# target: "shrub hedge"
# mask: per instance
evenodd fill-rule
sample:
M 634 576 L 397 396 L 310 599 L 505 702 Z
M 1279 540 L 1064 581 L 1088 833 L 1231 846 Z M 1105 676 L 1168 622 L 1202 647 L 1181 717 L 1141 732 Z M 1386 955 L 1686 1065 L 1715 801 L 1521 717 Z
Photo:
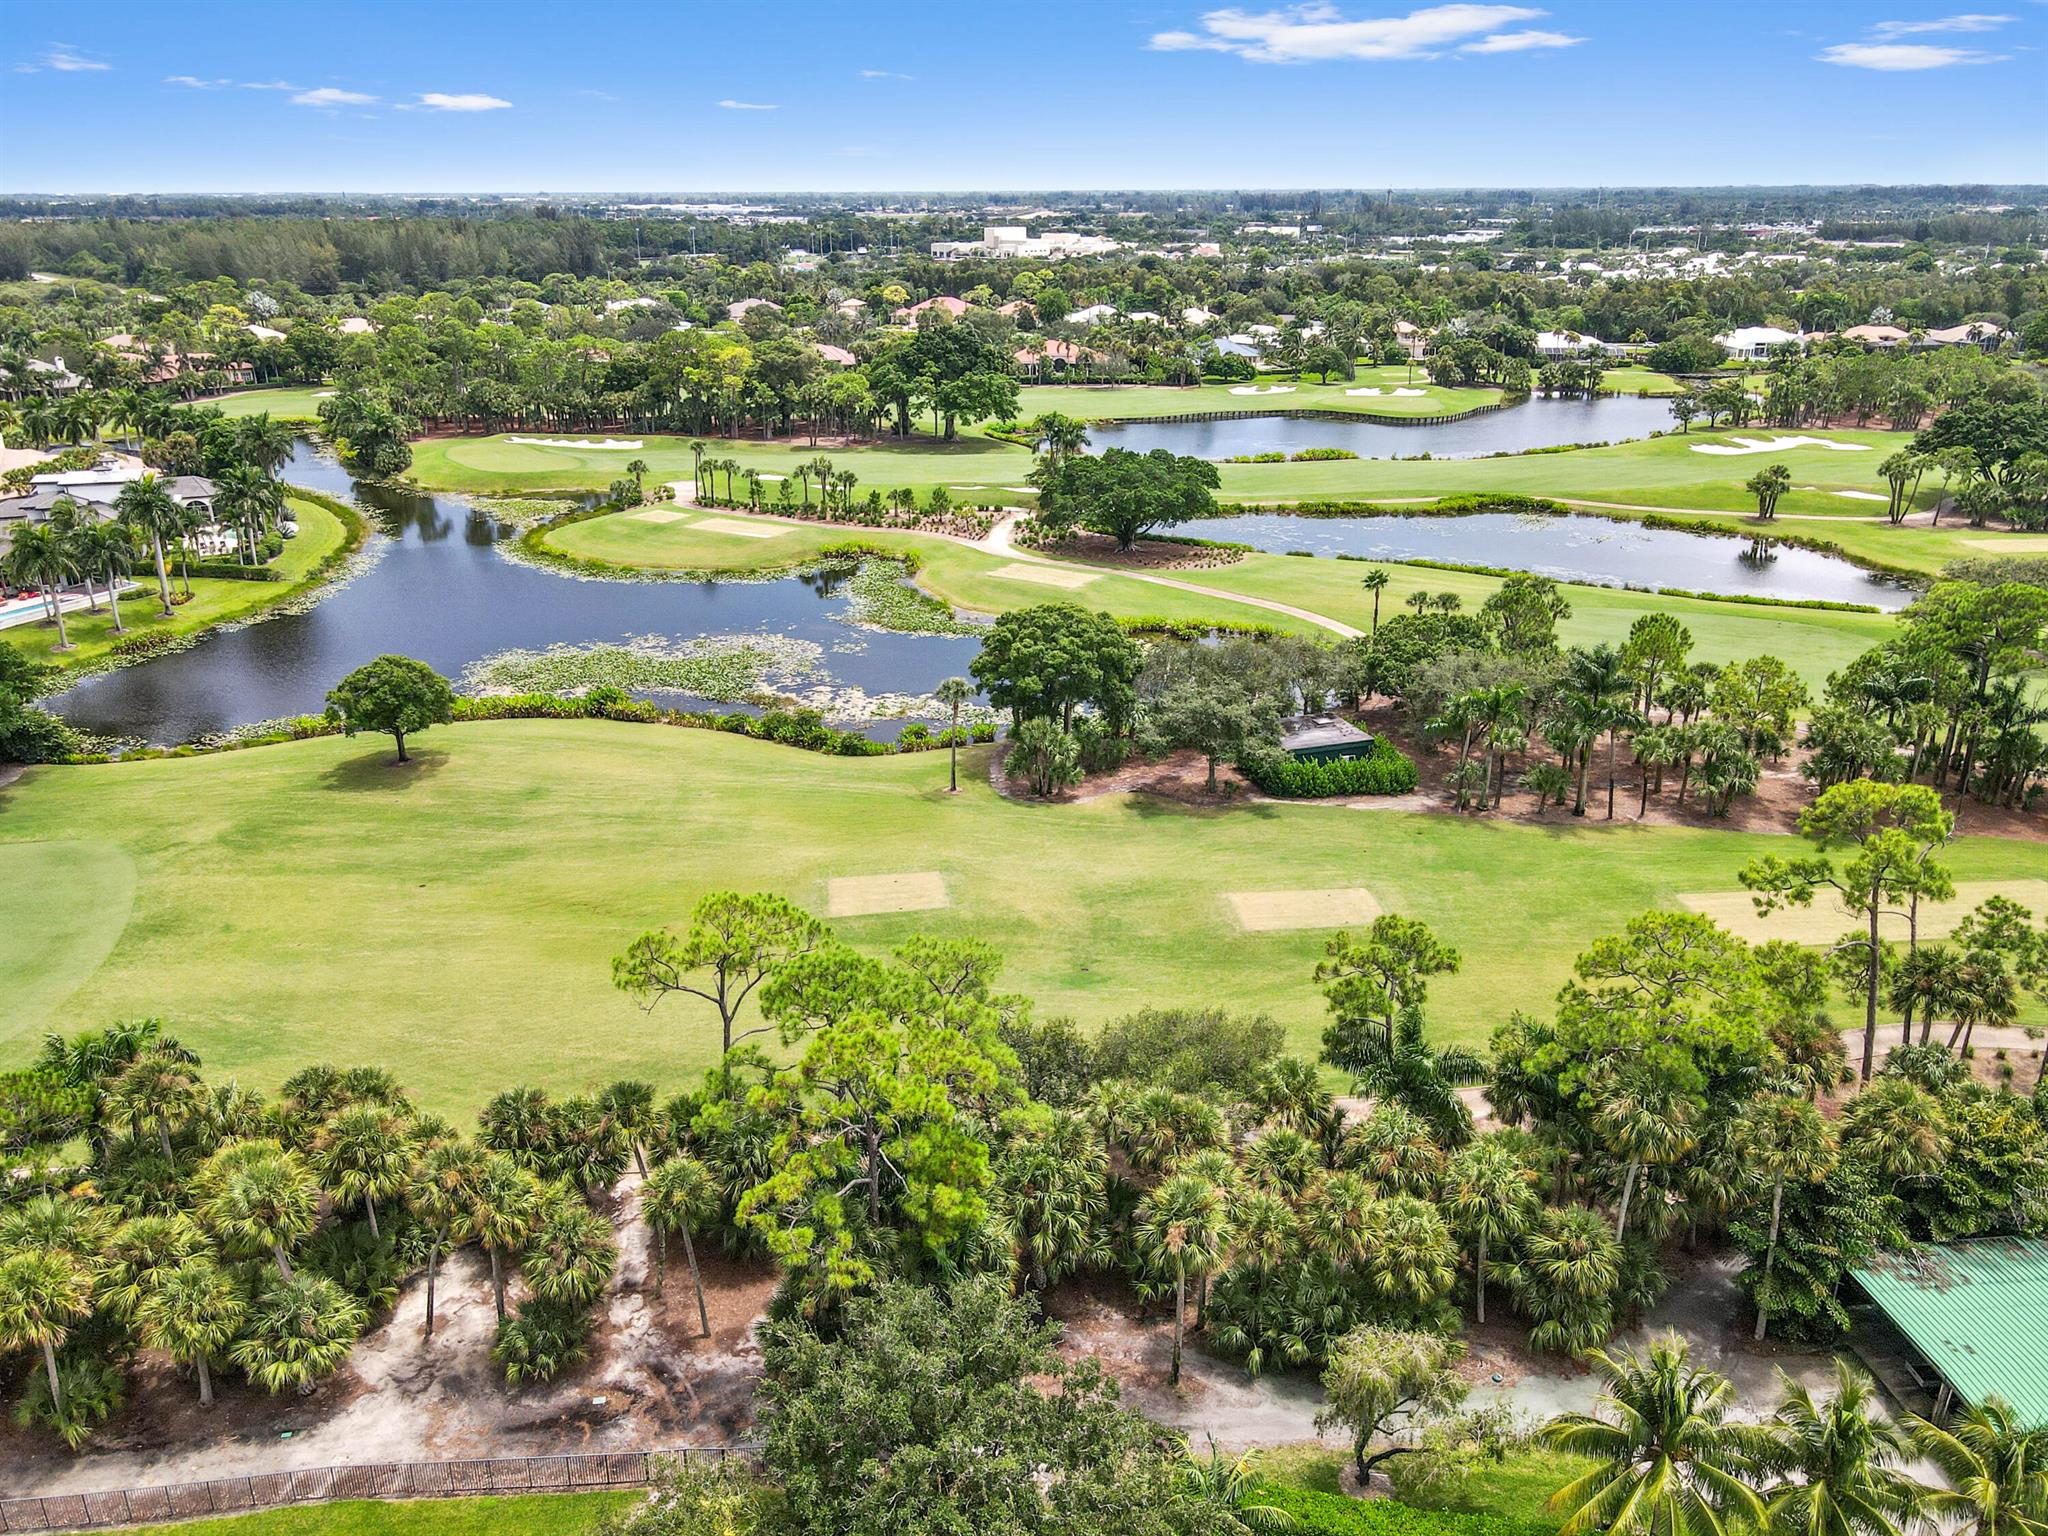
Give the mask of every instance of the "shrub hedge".
M 1306 1536 L 1550 1536 L 1555 1527 L 1536 1522 L 1515 1520 L 1492 1514 L 1424 1510 L 1390 1500 L 1357 1498 L 1273 1484 L 1262 1484 L 1257 1493 L 1260 1502 L 1279 1508 L 1294 1518 L 1292 1529 Z
M 1330 760 L 1299 759 L 1277 751 L 1248 759 L 1242 766 L 1247 776 L 1265 793 L 1284 798 L 1317 798 L 1351 795 L 1393 795 L 1413 791 L 1419 782 L 1415 764 L 1387 741 L 1376 741 L 1365 757 Z

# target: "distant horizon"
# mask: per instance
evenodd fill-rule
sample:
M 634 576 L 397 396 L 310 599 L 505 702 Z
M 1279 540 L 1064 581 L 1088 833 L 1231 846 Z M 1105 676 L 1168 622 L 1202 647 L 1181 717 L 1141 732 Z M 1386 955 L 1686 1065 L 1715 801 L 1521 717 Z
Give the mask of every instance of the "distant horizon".
M 1635 182 L 1530 184 L 1455 183 L 1403 185 L 1249 183 L 1068 186 L 928 186 L 823 188 L 813 187 L 443 187 L 439 188 L 299 187 L 218 189 L 174 188 L 0 189 L 0 200 L 51 200 L 223 198 L 479 198 L 517 200 L 569 197 L 611 201 L 639 199 L 691 202 L 777 198 L 833 200 L 985 196 L 1009 198 L 1115 197 L 1121 195 L 1258 196 L 1499 195 L 1549 196 L 1645 193 L 1735 193 L 1984 191 L 2048 196 L 2048 182 L 1963 181 Z
M 2005 185 L 2037 176 L 2048 135 L 2048 94 L 2039 89 L 2048 7 L 2036 0 L 1966 12 L 1937 0 L 1720 0 L 1714 7 L 1482 0 L 1042 0 L 961 7 L 930 0 L 871 5 L 785 0 L 774 13 L 624 0 L 582 7 L 571 25 L 536 0 L 437 15 L 351 0 L 320 8 L 238 0 L 180 9 L 142 0 L 13 0 L 0 11 L 0 120 L 8 175 L 42 186 L 125 188 L 104 195 L 347 195 L 429 196 L 447 187 L 535 187 L 583 197 L 620 187 L 721 186 L 844 195 L 891 187 L 943 193 L 1082 186 L 1151 191 L 1260 183 L 1379 189 L 1672 187 L 1707 169 L 1718 186 Z

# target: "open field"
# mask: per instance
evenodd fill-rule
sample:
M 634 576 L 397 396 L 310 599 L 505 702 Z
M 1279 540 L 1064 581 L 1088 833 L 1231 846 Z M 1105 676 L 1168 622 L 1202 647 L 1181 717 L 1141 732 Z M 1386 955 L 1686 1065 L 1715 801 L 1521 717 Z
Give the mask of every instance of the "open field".
M 918 585 L 965 611 L 994 613 L 1068 597 L 1123 618 L 1154 617 L 1269 624 L 1298 633 L 1329 633 L 1301 619 L 1228 601 L 1231 593 L 1287 604 L 1363 631 L 1371 624 L 1372 600 L 1358 583 L 1369 566 L 1359 562 L 1260 554 L 1226 566 L 1168 572 L 1172 578 L 1225 595 L 1210 598 L 1110 571 L 1077 590 L 1056 589 L 1000 576 L 1008 557 L 928 534 L 869 530 L 839 525 L 792 525 L 786 538 L 751 540 L 703 532 L 693 513 L 682 521 L 655 523 L 628 512 L 568 524 L 547 534 L 548 546 L 577 557 L 631 568 L 749 572 L 785 568 L 847 539 L 919 557 Z M 1886 615 L 1668 597 L 1588 584 L 1567 589 L 1574 614 L 1559 627 L 1567 643 L 1619 642 L 1637 617 L 1654 610 L 1672 611 L 1693 631 L 1699 659 L 1723 661 L 1770 653 L 1787 660 L 1817 690 L 1828 674 L 1889 635 L 1894 621 Z M 1389 563 L 1390 584 L 1381 597 L 1382 616 L 1398 613 L 1413 591 L 1456 592 L 1473 611 L 1502 584 L 1499 577 Z M 1183 531 L 1199 535 L 1199 522 Z
M 340 519 L 325 507 L 297 498 L 288 498 L 299 527 L 299 535 L 287 542 L 274 567 L 283 579 L 273 582 L 198 577 L 191 582 L 193 598 L 176 606 L 170 619 L 160 618 L 153 562 L 143 560 L 132 575 L 137 589 L 123 595 L 121 615 L 129 635 L 163 632 L 175 635 L 189 634 L 272 607 L 301 589 L 324 560 L 342 546 L 347 533 Z M 103 597 L 99 613 L 66 610 L 66 627 L 74 650 L 58 652 L 55 624 L 25 624 L 0 633 L 0 642 L 18 646 L 37 660 L 70 671 L 104 660 L 118 638 Z M 173 593 L 183 591 L 183 584 L 172 569 Z
M 941 875 L 950 907 L 838 920 L 847 940 L 878 952 L 917 932 L 990 937 L 1010 958 L 1003 981 L 1052 1013 L 1098 1023 L 1144 1004 L 1192 1000 L 1273 1014 L 1297 1051 L 1314 1052 L 1324 1012 L 1310 973 L 1326 935 L 1316 929 L 1245 933 L 1227 892 L 1368 887 L 1386 910 L 1426 920 L 1465 954 L 1463 972 L 1433 986 L 1432 1019 L 1443 1037 L 1479 1044 L 1511 1007 L 1545 1008 L 1581 948 L 1646 907 L 1674 905 L 1679 893 L 1734 889 L 1740 865 L 1784 838 L 1584 822 L 1483 823 L 1430 814 L 1283 804 L 1209 810 L 1124 794 L 1053 807 L 1008 802 L 985 783 L 986 750 L 966 754 L 960 795 L 947 795 L 945 753 L 854 760 L 823 757 L 725 735 L 600 722 L 522 721 L 439 728 L 416 740 L 417 766 L 393 768 L 388 740 L 332 738 L 234 753 L 80 768 L 35 768 L 0 796 L 0 930 L 21 955 L 57 950 L 27 984 L 0 989 L 0 1066 L 27 1060 L 44 1032 L 157 1014 L 212 1065 L 266 1091 L 310 1059 L 388 1064 L 435 1110 L 460 1113 L 516 1080 L 567 1090 L 633 1073 L 671 1086 L 710 1061 L 717 1039 L 706 1011 L 676 1001 L 648 1016 L 610 985 L 609 959 L 646 926 L 683 920 L 696 897 L 715 887 L 777 891 L 822 914 L 832 878 L 911 871 Z M 1950 850 L 1958 881 L 2039 877 L 2040 846 L 1973 837 Z
M 326 385 L 305 385 L 253 389 L 201 400 L 194 403 L 216 407 L 231 418 L 267 413 L 275 419 L 294 421 L 317 421 L 320 401 L 336 393 L 335 387 Z

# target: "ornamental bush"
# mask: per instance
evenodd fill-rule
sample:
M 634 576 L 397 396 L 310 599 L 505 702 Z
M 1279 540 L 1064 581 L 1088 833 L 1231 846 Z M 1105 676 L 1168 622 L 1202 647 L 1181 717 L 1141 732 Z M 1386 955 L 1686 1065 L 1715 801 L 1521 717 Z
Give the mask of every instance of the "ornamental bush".
M 1348 795 L 1392 795 L 1410 792 L 1418 786 L 1418 774 L 1414 763 L 1389 743 L 1377 740 L 1363 758 L 1326 760 L 1298 759 L 1281 752 L 1259 754 L 1240 764 L 1247 777 L 1264 792 L 1283 798 L 1318 798 Z

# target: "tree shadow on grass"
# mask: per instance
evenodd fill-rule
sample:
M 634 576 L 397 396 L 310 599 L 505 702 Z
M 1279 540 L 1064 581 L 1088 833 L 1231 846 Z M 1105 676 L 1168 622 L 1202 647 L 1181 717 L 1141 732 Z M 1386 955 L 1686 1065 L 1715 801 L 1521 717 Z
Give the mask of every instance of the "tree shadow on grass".
M 388 743 L 373 752 L 335 763 L 321 774 L 322 781 L 328 788 L 353 792 L 404 793 L 423 785 L 439 773 L 449 759 L 448 751 L 409 745 L 407 762 L 399 763 Z
M 1182 819 L 1211 820 L 1232 816 L 1264 821 L 1275 819 L 1281 809 L 1270 801 L 1245 799 L 1196 802 L 1140 790 L 1127 796 L 1127 806 L 1132 813 L 1146 820 Z

